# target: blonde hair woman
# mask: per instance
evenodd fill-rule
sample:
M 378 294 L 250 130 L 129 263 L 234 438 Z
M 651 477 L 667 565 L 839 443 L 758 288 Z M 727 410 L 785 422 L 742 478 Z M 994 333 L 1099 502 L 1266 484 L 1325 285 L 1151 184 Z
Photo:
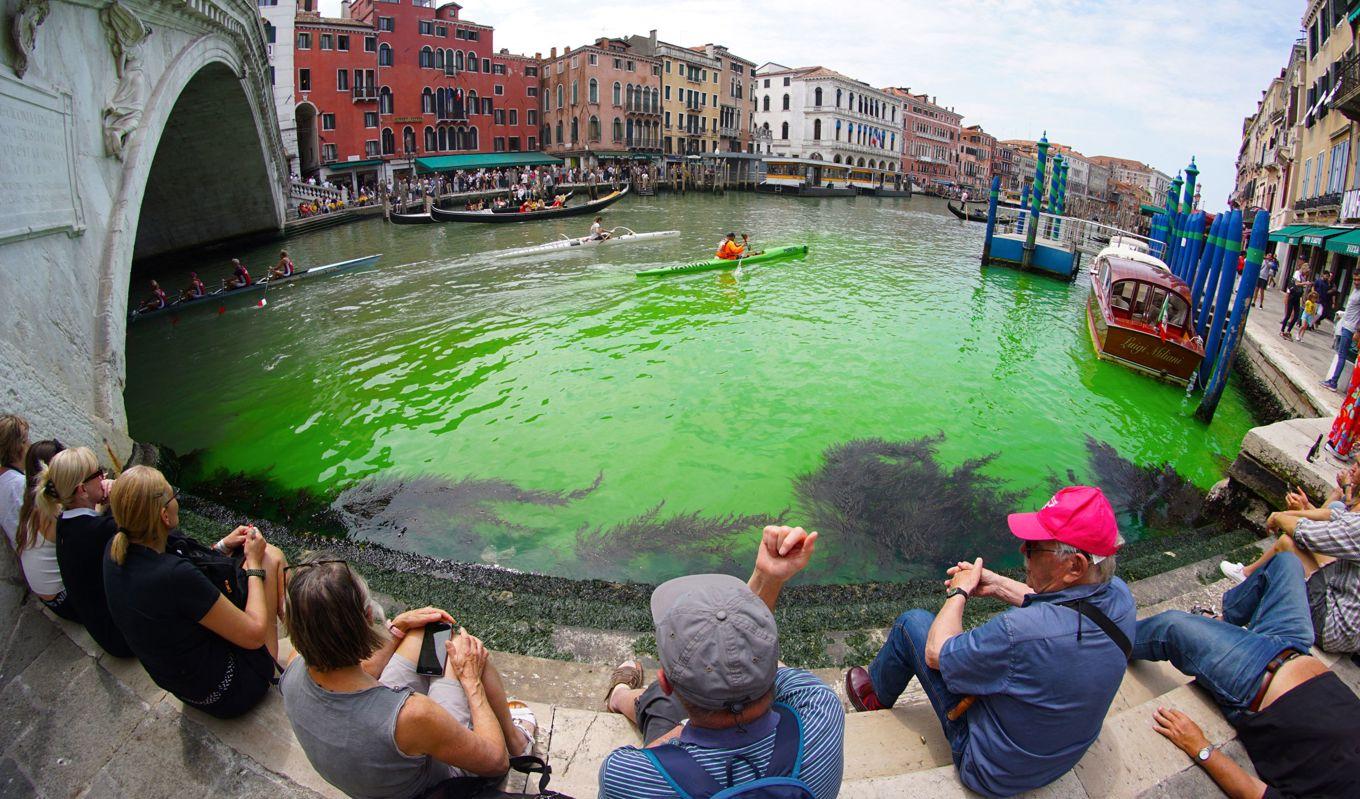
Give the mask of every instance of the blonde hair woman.
M 103 578 L 102 562 L 105 550 L 117 530 L 113 518 L 98 509 L 106 502 L 111 484 L 93 452 L 84 447 L 61 450 L 38 474 L 34 491 L 36 524 L 56 523 L 56 558 L 67 595 L 82 623 L 95 641 L 109 654 L 119 657 L 130 657 L 132 652 L 109 612 Z
M 17 538 L 19 514 L 23 500 L 24 484 L 23 461 L 29 446 L 29 426 L 22 417 L 10 414 L 0 415 L 0 525 L 11 545 L 17 549 Z
M 25 484 L 20 508 L 15 546 L 28 587 L 45 606 L 61 617 L 74 622 L 79 622 L 79 616 L 65 589 L 56 557 L 56 525 L 54 519 L 35 512 L 35 490 L 39 473 L 64 447 L 58 440 L 46 440 L 33 443 L 24 458 Z
M 237 607 L 190 561 L 165 551 L 167 540 L 179 521 L 178 495 L 158 470 L 139 466 L 128 469 L 115 483 L 109 497 L 118 530 L 102 568 L 111 613 L 153 681 L 188 704 L 219 718 L 235 718 L 257 705 L 273 682 L 278 646 L 278 591 L 285 562 L 280 550 L 269 546 L 255 527 L 240 526 L 230 535 L 243 537 L 247 590 L 245 611 Z

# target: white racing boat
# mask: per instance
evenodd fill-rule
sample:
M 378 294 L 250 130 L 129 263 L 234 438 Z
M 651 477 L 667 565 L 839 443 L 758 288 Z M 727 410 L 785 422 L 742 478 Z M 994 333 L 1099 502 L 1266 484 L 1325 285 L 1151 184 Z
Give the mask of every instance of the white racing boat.
M 609 239 L 595 239 L 589 236 L 574 238 L 564 237 L 556 241 L 534 246 L 510 249 L 496 253 L 497 257 L 510 257 L 570 250 L 579 247 L 590 247 L 609 244 L 626 243 L 679 236 L 679 231 L 673 230 L 638 233 L 625 227 L 616 227 L 610 231 Z

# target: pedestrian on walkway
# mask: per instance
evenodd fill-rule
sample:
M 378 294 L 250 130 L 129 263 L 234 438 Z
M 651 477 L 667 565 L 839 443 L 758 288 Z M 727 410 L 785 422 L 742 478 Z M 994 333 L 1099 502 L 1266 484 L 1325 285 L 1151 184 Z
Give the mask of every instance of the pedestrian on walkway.
M 1308 271 L 1305 267 L 1294 281 L 1287 291 L 1285 299 L 1285 311 L 1281 324 L 1280 335 L 1284 338 L 1290 338 L 1295 325 L 1299 322 L 1304 291 L 1311 287 L 1308 275 Z
M 1356 330 L 1360 327 L 1360 286 L 1351 290 L 1340 319 L 1334 348 L 1335 354 L 1327 374 L 1322 381 L 1323 386 L 1333 391 L 1338 391 L 1338 381 L 1348 358 Z

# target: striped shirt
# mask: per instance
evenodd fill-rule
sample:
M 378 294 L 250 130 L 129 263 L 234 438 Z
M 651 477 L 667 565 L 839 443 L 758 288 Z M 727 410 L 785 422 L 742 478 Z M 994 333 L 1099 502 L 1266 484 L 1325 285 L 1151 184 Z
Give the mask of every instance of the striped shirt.
M 776 674 L 774 698 L 797 711 L 803 724 L 803 761 L 799 778 L 809 786 L 818 799 L 833 799 L 840 790 L 843 766 L 844 713 L 838 697 L 829 687 L 807 671 L 782 667 Z M 678 740 L 663 745 L 683 746 L 720 785 L 727 785 L 729 762 L 734 785 L 758 778 L 751 766 L 764 772 L 772 756 L 777 715 L 773 711 L 748 725 L 744 732 L 736 729 L 706 730 L 686 724 Z M 675 799 L 678 795 L 638 747 L 626 746 L 612 752 L 601 766 L 599 777 L 601 799 Z
M 1360 652 L 1360 513 L 1341 511 L 1333 508 L 1330 521 L 1300 520 L 1293 537 L 1301 548 L 1313 553 L 1331 556 L 1338 559 L 1320 569 L 1321 577 L 1327 587 L 1323 630 L 1316 631 L 1320 647 L 1327 652 Z

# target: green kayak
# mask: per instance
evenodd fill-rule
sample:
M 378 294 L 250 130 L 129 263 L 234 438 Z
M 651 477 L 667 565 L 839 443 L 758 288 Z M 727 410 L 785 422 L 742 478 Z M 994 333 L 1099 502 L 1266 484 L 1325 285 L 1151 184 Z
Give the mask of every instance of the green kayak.
M 716 258 L 704 261 L 638 272 L 636 276 L 640 277 L 669 275 L 732 268 L 751 264 L 766 263 L 789 258 L 800 257 L 806 254 L 809 249 L 807 245 L 793 245 L 791 246 L 772 247 L 759 254 L 737 260 L 720 259 Z

